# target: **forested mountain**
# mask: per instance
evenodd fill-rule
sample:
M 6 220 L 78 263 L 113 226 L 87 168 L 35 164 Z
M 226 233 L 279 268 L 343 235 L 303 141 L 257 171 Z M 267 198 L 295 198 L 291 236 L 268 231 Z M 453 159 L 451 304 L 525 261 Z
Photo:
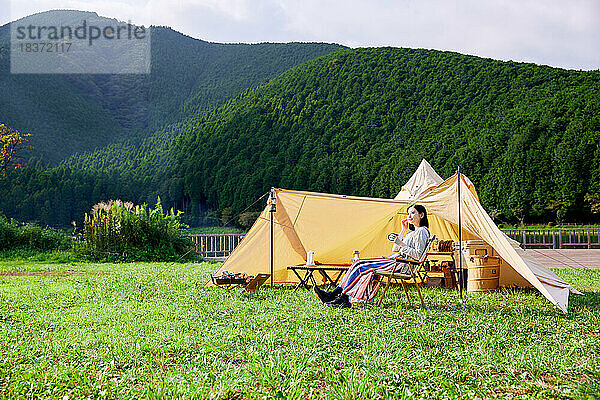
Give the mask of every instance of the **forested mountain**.
M 423 158 L 427 158 L 443 177 L 451 176 L 457 166 L 475 182 L 485 208 L 504 218 L 585 220 L 592 217 L 593 204 L 600 197 L 600 71 L 580 72 L 522 63 L 504 62 L 447 52 L 391 48 L 349 50 L 329 55 L 294 68 L 270 83 L 247 93 L 219 110 L 194 128 L 194 134 L 185 137 L 179 150 L 185 191 L 191 198 L 222 209 L 229 206 L 238 211 L 272 186 L 328 192 L 389 198 L 395 195 Z
M 189 37 L 165 27 L 151 27 L 151 73 L 110 75 L 96 74 L 54 74 L 50 75 L 10 74 L 10 24 L 0 26 L 0 122 L 20 131 L 31 133 L 32 155 L 54 164 L 74 153 L 93 150 L 122 139 L 134 143 L 168 124 L 180 121 L 186 117 L 209 110 L 240 94 L 247 88 L 260 84 L 303 62 L 344 48 L 340 45 L 319 43 L 297 43 L 225 44 L 211 43 Z M 63 10 L 42 13 L 26 18 L 33 19 L 39 24 L 52 25 L 53 21 L 73 21 L 73 26 L 85 19 L 90 24 L 100 21 L 114 21 L 89 12 Z
M 54 218 L 53 208 L 72 210 L 74 219 L 98 200 L 117 197 L 137 201 L 159 194 L 165 203 L 185 209 L 192 223 L 206 205 L 227 214 L 239 212 L 272 186 L 366 196 L 393 197 L 424 157 L 446 178 L 458 167 L 474 181 L 485 209 L 504 219 L 590 221 L 600 209 L 600 71 L 571 71 L 530 64 L 497 61 L 448 52 L 393 48 L 349 49 L 309 61 L 260 86 L 247 91 L 206 116 L 192 118 L 158 131 L 153 142 L 146 142 L 144 146 L 98 153 L 80 165 L 76 159 L 48 172 L 25 170 L 12 178 L 10 200 L 0 199 L 0 208 L 26 219 Z M 121 170 L 101 167 L 114 164 L 112 156 L 128 160 Z M 92 163 L 98 167 L 80 171 L 81 166 Z M 159 145 L 161 138 L 171 138 L 169 145 Z

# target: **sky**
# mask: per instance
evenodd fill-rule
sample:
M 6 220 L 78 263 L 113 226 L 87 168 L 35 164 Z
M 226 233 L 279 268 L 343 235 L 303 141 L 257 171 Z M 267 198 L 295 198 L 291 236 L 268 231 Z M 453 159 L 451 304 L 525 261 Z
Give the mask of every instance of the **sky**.
M 192 37 L 208 41 L 233 43 L 280 42 L 300 41 L 337 43 L 352 47 L 388 46 L 445 50 L 495 59 L 530 62 L 569 69 L 600 70 L 600 0 L 332 0 L 90 0 L 42 0 L 36 1 L 0 0 L 0 25 L 33 13 L 54 9 L 73 9 L 96 12 L 100 15 L 138 24 L 167 26 Z

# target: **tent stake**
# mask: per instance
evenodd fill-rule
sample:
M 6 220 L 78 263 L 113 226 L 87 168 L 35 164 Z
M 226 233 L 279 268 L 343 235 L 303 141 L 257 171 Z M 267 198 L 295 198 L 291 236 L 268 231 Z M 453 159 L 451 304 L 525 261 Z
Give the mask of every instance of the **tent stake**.
M 462 256 L 462 233 L 461 210 L 461 178 L 460 167 L 457 167 L 457 175 L 458 191 L 457 189 L 458 197 L 458 223 L 459 235 L 458 233 L 459 239 L 459 253 L 458 251 L 459 259 L 459 287 L 460 297 L 461 303 L 463 300 L 463 279 Z

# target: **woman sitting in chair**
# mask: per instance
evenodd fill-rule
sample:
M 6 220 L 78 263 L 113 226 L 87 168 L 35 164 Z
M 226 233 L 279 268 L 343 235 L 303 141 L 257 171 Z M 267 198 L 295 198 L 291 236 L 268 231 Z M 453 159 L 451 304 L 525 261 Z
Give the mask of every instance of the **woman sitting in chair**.
M 426 248 L 430 235 L 426 209 L 421 204 L 408 207 L 406 219 L 402 220 L 402 229 L 400 234 L 395 238 L 392 250 L 394 254 L 384 258 L 377 259 L 359 260 L 353 263 L 343 277 L 338 287 L 328 293 L 314 286 L 314 291 L 317 296 L 324 304 L 334 307 L 351 307 L 350 298 L 360 301 L 370 301 L 375 297 L 380 284 L 379 280 L 374 279 L 375 270 L 384 271 L 392 271 L 395 267 L 402 274 L 411 276 L 410 265 L 405 263 L 396 266 L 396 258 L 406 258 L 418 260 Z M 411 231 L 407 233 L 409 227 Z

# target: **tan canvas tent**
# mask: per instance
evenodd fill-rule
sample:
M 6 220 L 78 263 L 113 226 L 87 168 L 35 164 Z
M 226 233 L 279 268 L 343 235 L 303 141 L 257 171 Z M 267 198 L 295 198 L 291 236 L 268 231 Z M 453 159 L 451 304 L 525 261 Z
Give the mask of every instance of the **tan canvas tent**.
M 424 158 L 415 172 L 407 182 L 406 184 L 402 186 L 401 190 L 394 199 L 399 200 L 412 200 L 416 199 L 429 190 L 438 186 L 444 181 Z
M 500 286 L 532 286 L 539 290 L 545 297 L 563 311 L 567 312 L 569 293 L 579 293 L 574 288 L 530 257 L 513 241 L 500 231 L 479 203 L 475 189 L 470 181 L 462 174 L 460 182 L 456 174 L 449 179 L 419 195 L 417 201 L 404 199 L 393 200 L 276 189 L 272 191 L 276 208 L 274 215 L 274 281 L 279 283 L 288 282 L 297 282 L 297 277 L 286 267 L 305 263 L 307 251 L 314 251 L 316 261 L 322 264 L 349 263 L 353 250 L 359 250 L 361 258 L 381 257 L 391 253 L 387 235 L 391 232 L 400 232 L 400 220 L 406 217 L 407 206 L 416 202 L 425 206 L 428 212 L 431 232 L 441 239 L 458 240 L 457 213 L 457 185 L 461 184 L 463 240 L 482 239 L 494 248 L 503 260 L 500 272 Z M 271 228 L 268 204 L 248 233 L 218 271 L 244 272 L 249 274 L 270 273 L 270 242 Z

